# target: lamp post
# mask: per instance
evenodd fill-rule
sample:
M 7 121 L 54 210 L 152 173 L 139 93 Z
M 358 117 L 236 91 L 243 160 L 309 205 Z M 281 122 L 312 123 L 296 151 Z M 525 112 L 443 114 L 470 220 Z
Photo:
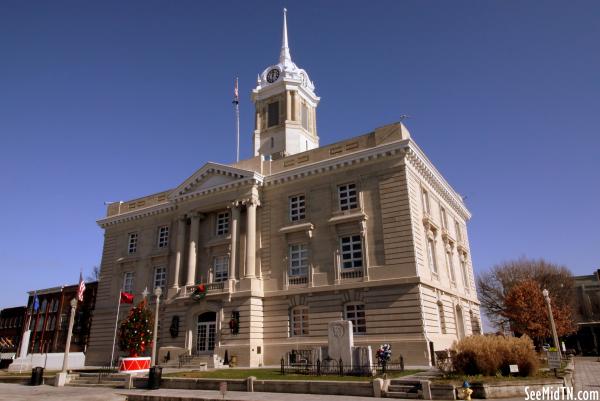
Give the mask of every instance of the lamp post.
M 156 358 L 157 338 L 158 322 L 160 297 L 162 293 L 161 287 L 155 287 L 154 294 L 156 298 L 155 312 L 154 327 L 153 331 L 152 352 L 152 365 L 155 366 L 156 364 Z
M 68 359 L 69 355 L 72 332 L 74 324 L 74 319 L 76 308 L 78 303 L 77 298 L 74 298 L 70 301 L 71 309 L 67 337 L 65 348 L 63 364 L 62 369 L 62 373 L 66 373 L 68 369 Z
M 547 305 L 549 317 L 551 325 L 552 333 L 553 337 L 554 345 L 559 356 L 561 356 L 561 351 L 555 324 L 552 311 L 550 298 L 549 296 L 549 292 L 546 288 L 542 292 L 544 298 Z

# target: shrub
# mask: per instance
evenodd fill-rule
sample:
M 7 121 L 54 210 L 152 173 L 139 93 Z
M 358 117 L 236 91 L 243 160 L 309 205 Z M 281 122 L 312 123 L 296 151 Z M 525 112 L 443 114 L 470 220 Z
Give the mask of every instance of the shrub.
M 538 360 L 531 339 L 525 336 L 519 338 L 499 336 L 471 336 L 463 339 L 453 345 L 453 368 L 456 372 L 468 375 L 484 375 L 491 376 L 500 374 L 508 375 L 510 371 L 509 365 L 516 364 L 519 368 L 519 375 L 528 376 L 534 375 L 538 367 Z

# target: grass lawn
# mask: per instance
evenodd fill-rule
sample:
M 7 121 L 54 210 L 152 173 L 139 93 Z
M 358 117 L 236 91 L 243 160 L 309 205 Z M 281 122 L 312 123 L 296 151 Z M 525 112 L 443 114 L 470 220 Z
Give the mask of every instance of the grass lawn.
M 260 380 L 297 380 L 306 381 L 310 380 L 337 381 L 371 381 L 371 377 L 325 375 L 319 376 L 292 374 L 281 375 L 279 369 L 269 368 L 263 368 L 261 369 L 222 369 L 211 371 L 195 371 L 171 373 L 163 375 L 165 377 L 205 378 L 220 379 L 245 379 L 248 377 L 253 376 Z M 406 370 L 403 372 L 395 372 L 387 375 L 389 378 L 407 376 L 421 371 L 419 370 Z

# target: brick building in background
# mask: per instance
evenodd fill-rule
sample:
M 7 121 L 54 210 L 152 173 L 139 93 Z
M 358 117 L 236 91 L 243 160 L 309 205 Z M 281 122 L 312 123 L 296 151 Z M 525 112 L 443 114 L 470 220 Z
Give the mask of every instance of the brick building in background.
M 70 300 L 77 296 L 78 284 L 66 286 L 56 287 L 29 292 L 25 321 L 29 323 L 31 331 L 28 353 L 49 353 L 64 352 L 65 348 L 70 310 Z M 86 283 L 83 301 L 77 307 L 70 351 L 75 352 L 86 352 L 93 313 L 95 305 L 98 282 Z M 37 312 L 33 312 L 32 304 L 35 293 L 37 294 L 39 305 Z M 27 328 L 23 327 L 23 331 Z
M 16 355 L 17 350 L 21 339 L 26 310 L 26 306 L 22 306 L 18 307 L 6 308 L 0 311 L 0 368 L 6 367 Z

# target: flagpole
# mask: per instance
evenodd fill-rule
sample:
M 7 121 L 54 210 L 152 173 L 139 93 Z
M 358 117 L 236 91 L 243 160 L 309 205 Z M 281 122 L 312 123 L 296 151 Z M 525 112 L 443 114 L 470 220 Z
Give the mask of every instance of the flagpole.
M 115 322 L 114 334 L 113 339 L 112 349 L 111 356 L 110 368 L 112 369 L 113 367 L 114 357 L 114 353 L 116 338 L 117 328 L 119 316 L 121 300 L 121 291 L 119 291 L 119 294 L 117 312 Z
M 234 98 L 233 102 L 235 111 L 236 135 L 236 162 L 239 162 L 239 107 L 239 100 L 238 83 L 238 79 L 236 76 L 235 85 Z

